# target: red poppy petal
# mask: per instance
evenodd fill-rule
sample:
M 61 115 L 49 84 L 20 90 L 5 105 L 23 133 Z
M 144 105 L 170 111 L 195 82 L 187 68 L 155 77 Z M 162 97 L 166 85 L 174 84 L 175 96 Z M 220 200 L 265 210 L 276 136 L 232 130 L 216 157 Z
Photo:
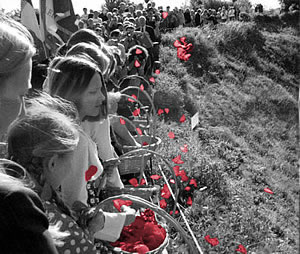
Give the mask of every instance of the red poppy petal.
M 138 134 L 142 136 L 143 134 L 142 130 L 140 128 L 136 128 L 136 129 L 138 133 Z
M 168 14 L 168 12 L 163 12 L 162 14 L 162 18 L 165 19 L 167 18 Z
M 180 147 L 180 150 L 185 153 L 189 152 L 188 151 L 188 148 L 186 144 L 182 147 Z
M 194 187 L 197 187 L 197 181 L 195 179 L 191 179 L 189 183 L 189 185 L 194 185 Z
M 219 244 L 219 242 L 217 238 L 210 238 L 210 237 L 208 234 L 206 237 L 205 235 L 205 240 L 210 244 L 213 246 L 215 246 Z
M 239 248 L 235 250 L 238 252 L 241 252 L 243 254 L 247 254 L 247 251 L 245 247 L 241 244 L 237 247 Z
M 140 184 L 141 186 L 146 184 L 146 181 L 143 177 L 140 182 Z
M 274 192 L 268 188 L 265 188 L 264 190 L 265 192 L 270 194 L 274 194 Z
M 191 189 L 192 188 L 188 186 L 186 187 L 185 188 L 186 191 L 190 191 Z
M 155 81 L 154 77 L 150 77 L 149 80 L 150 82 L 154 83 Z
M 138 108 L 133 111 L 133 115 L 136 116 L 140 115 L 140 108 Z
M 182 46 L 182 44 L 177 40 L 175 40 L 174 44 L 173 42 L 174 47 L 179 48 L 183 47 Z
M 121 212 L 121 207 L 124 205 L 128 206 L 132 205 L 132 201 L 130 200 L 115 199 L 114 201 L 113 199 L 113 203 L 116 209 L 120 212 Z
M 180 41 L 185 44 L 186 42 L 186 37 L 184 36 L 180 38 Z
M 170 139 L 174 139 L 175 137 L 174 133 L 170 131 L 168 134 L 168 135 Z
M 176 164 L 183 164 L 184 163 L 181 159 L 181 155 L 178 155 L 178 156 L 172 159 L 172 161 Z
M 175 184 L 176 183 L 174 179 L 170 179 L 170 183 Z
M 167 185 L 168 184 L 164 184 L 163 188 L 161 190 L 161 197 L 165 198 L 166 199 L 170 198 L 171 194 L 171 193 Z
M 97 172 L 98 171 L 97 166 L 93 165 L 91 165 L 87 171 L 85 173 L 85 180 L 88 181 L 94 176 Z
M 135 178 L 133 178 L 129 180 L 129 183 L 135 187 L 136 187 L 140 184 L 138 184 L 138 180 Z
M 176 209 L 175 214 L 178 214 L 180 212 L 177 210 Z M 170 215 L 174 214 L 173 213 L 173 211 L 170 211 Z
M 164 110 L 160 109 L 158 111 L 158 115 L 160 115 L 164 113 Z
M 177 165 L 173 167 L 174 172 L 176 176 L 179 176 L 180 173 L 179 168 L 180 170 L 180 166 Z
M 138 48 L 136 50 L 136 54 L 138 55 L 143 53 L 143 51 Z
M 120 118 L 120 123 L 121 125 L 125 125 L 126 123 L 124 119 L 122 118 Z
M 141 65 L 138 60 L 135 60 L 134 65 L 136 68 L 139 68 Z
M 128 98 L 128 101 L 130 102 L 134 102 L 136 101 L 130 98 Z M 131 95 L 132 98 L 137 99 L 137 96 L 134 94 Z
M 193 202 L 191 197 L 189 196 L 187 201 L 187 205 L 190 205 L 191 206 Z
M 154 180 L 159 180 L 161 177 L 162 176 L 156 175 L 151 175 L 150 178 Z
M 160 74 L 160 70 L 158 69 L 156 69 L 155 72 L 155 74 L 158 74 L 156 75 Z
M 147 142 L 143 142 L 142 146 L 145 146 L 149 145 Z
M 167 207 L 167 203 L 165 199 L 161 199 L 163 200 L 160 200 L 160 206 L 163 210 L 164 209 Z
M 141 91 L 144 91 L 144 85 L 142 83 L 140 86 Z
M 184 114 L 183 114 L 180 119 L 179 121 L 182 123 L 186 120 L 186 118 Z
M 166 108 L 164 109 L 166 114 L 170 113 L 169 112 L 169 108 Z

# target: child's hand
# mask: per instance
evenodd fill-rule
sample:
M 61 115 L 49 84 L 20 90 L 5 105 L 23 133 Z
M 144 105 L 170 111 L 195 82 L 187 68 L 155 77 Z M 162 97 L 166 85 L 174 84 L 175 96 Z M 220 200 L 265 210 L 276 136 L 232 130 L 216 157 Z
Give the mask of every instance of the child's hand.
M 126 213 L 126 218 L 124 224 L 124 226 L 128 226 L 129 225 L 135 221 L 136 211 L 132 208 L 128 207 L 130 206 L 123 205 L 121 208 L 121 211 L 125 213 Z
M 91 235 L 93 235 L 97 232 L 103 229 L 105 221 L 105 219 L 104 214 L 102 210 L 98 210 L 98 211 L 88 223 L 88 229 Z

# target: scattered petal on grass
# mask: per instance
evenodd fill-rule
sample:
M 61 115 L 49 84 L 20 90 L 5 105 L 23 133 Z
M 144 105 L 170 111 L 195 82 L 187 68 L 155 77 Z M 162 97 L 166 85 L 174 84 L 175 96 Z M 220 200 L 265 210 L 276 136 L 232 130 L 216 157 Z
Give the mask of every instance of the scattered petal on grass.
M 189 180 L 188 176 L 187 176 L 185 171 L 183 170 L 182 169 L 179 173 L 180 177 L 181 175 L 181 179 L 183 182 L 187 182 Z
M 247 254 L 247 251 L 245 247 L 241 244 L 239 246 L 238 244 L 238 249 L 236 249 L 237 252 L 241 252 L 243 254 Z
M 140 115 L 140 108 L 138 108 L 133 111 L 133 115 L 136 116 Z
M 187 202 L 186 201 L 187 205 L 193 206 L 192 205 L 193 202 L 191 197 L 189 195 Z
M 132 205 L 132 201 L 130 200 L 115 199 L 114 201 L 113 199 L 113 203 L 116 209 L 120 212 L 121 212 L 121 207 L 124 205 L 128 206 Z
M 180 174 L 180 169 L 179 171 L 180 167 L 180 166 L 177 165 L 173 167 L 174 172 L 176 176 L 179 176 Z
M 176 164 L 183 164 L 184 163 L 181 159 L 181 155 L 178 155 L 178 156 L 172 159 L 172 161 Z
M 206 241 L 213 246 L 215 246 L 219 244 L 219 240 L 216 238 L 210 238 L 210 235 L 206 235 L 205 238 Z
M 190 191 L 192 189 L 190 188 L 192 187 L 189 186 L 185 187 L 186 192 L 187 191 Z
M 191 179 L 189 183 L 189 185 L 194 185 L 194 187 L 197 187 L 197 181 L 195 179 Z
M 155 72 L 156 74 L 160 74 L 160 70 L 158 69 L 156 69 Z
M 151 175 L 150 178 L 154 180 L 159 180 L 161 177 L 162 176 L 156 175 Z
M 137 48 L 136 51 L 137 56 L 138 55 L 143 53 L 143 51 Z
M 133 178 L 129 180 L 129 183 L 135 187 L 139 186 L 138 181 L 136 178 Z
M 140 86 L 141 91 L 144 91 L 144 85 L 142 83 Z
M 138 60 L 135 60 L 134 65 L 136 68 L 139 68 L 141 65 Z
M 264 190 L 265 192 L 270 194 L 274 194 L 274 192 L 268 188 L 265 188 Z
M 162 18 L 165 19 L 167 18 L 168 14 L 168 12 L 163 12 L 162 14 Z
M 150 145 L 146 142 L 147 141 L 143 142 L 142 146 L 145 146 Z
M 168 134 L 168 135 L 170 139 L 174 139 L 175 137 L 175 135 L 171 130 Z
M 164 109 L 166 114 L 170 113 L 169 112 L 169 108 L 166 108 Z
M 175 184 L 175 180 L 174 179 L 170 179 L 170 183 Z
M 164 184 L 163 188 L 161 190 L 161 197 L 165 198 L 166 199 L 170 198 L 171 194 L 171 193 L 167 185 L 168 184 Z
M 165 199 L 161 199 L 163 200 L 160 200 L 160 206 L 163 210 L 164 209 L 167 207 L 167 203 Z
M 185 153 L 189 152 L 188 151 L 188 147 L 185 143 L 183 147 L 180 147 L 180 150 Z
M 142 130 L 140 128 L 136 128 L 136 129 L 138 133 L 138 134 L 142 136 L 143 134 Z
M 184 114 L 183 114 L 179 120 L 181 123 L 185 122 L 186 118 Z
M 130 98 L 128 98 L 128 101 L 130 102 L 134 102 L 136 101 Z M 132 98 L 137 99 L 137 96 L 134 94 L 131 95 Z
M 154 83 L 155 81 L 154 77 L 150 77 L 149 80 L 150 82 Z
M 157 114 L 160 115 L 164 113 L 164 110 L 163 109 L 159 109 Z
M 120 118 L 120 123 L 121 125 L 125 125 L 126 123 L 124 119 L 122 118 Z

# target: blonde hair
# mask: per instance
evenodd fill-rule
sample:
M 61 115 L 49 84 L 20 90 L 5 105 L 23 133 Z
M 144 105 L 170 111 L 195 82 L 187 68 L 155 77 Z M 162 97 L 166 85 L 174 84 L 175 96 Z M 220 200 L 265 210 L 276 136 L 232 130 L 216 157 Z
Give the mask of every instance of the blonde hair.
M 25 27 L 21 24 L 5 16 L 0 15 L 0 80 L 8 77 L 16 70 L 22 67 L 35 53 L 35 49 L 33 43 L 33 39 L 31 35 Z

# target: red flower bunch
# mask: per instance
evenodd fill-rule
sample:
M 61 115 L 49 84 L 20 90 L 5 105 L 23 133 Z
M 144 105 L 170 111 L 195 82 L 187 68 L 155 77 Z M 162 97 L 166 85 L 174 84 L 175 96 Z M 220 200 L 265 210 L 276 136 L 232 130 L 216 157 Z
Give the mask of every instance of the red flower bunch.
M 179 43 L 179 40 L 176 40 L 173 45 L 177 48 L 177 57 L 182 60 L 187 61 L 188 61 L 191 56 L 191 54 L 188 54 L 193 50 L 193 46 L 190 42 L 189 45 L 186 41 L 186 37 L 181 37 Z M 182 43 L 184 44 L 181 44 Z
M 119 240 L 110 244 L 114 247 L 118 247 L 125 251 L 132 252 L 136 252 L 142 254 L 146 253 L 157 248 L 164 242 L 166 235 L 166 230 L 161 226 L 157 222 L 155 218 L 154 212 L 150 209 L 146 209 L 145 211 L 141 213 L 141 216 L 137 216 L 134 222 L 128 226 L 125 226 L 123 229 Z

